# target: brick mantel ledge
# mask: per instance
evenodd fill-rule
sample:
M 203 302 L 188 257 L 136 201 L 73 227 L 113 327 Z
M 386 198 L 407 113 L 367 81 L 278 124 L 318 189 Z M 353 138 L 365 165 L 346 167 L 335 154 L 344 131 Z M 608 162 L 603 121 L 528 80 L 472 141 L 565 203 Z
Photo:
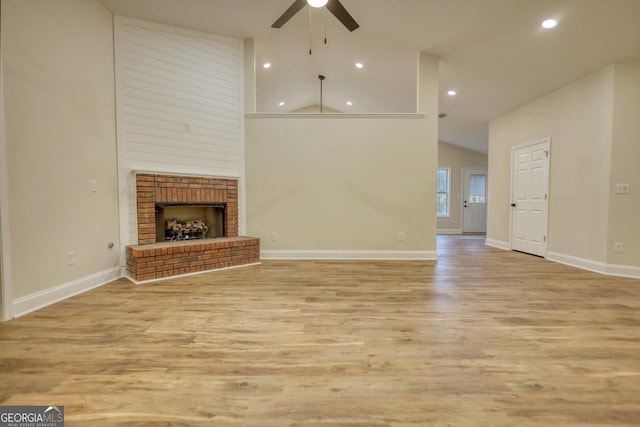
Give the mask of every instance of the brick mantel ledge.
M 252 237 L 227 237 L 211 239 L 156 243 L 150 244 L 126 246 L 127 276 L 136 282 L 149 281 L 187 274 L 199 273 L 232 267 L 256 264 L 260 264 L 260 239 Z

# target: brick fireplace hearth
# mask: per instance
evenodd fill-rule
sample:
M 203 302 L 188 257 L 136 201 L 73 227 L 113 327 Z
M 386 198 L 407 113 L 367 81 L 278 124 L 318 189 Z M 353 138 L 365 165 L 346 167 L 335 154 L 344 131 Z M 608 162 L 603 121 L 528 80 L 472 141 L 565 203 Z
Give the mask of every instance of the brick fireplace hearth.
M 138 245 L 127 246 L 127 273 L 134 281 L 145 281 L 185 274 L 258 263 L 260 251 L 258 238 L 238 236 L 238 181 L 233 179 L 155 174 L 136 174 L 136 191 L 138 234 Z M 225 237 L 189 241 L 167 242 L 157 242 L 156 217 L 156 206 L 167 204 L 176 205 L 201 206 L 214 204 L 224 206 L 224 223 Z

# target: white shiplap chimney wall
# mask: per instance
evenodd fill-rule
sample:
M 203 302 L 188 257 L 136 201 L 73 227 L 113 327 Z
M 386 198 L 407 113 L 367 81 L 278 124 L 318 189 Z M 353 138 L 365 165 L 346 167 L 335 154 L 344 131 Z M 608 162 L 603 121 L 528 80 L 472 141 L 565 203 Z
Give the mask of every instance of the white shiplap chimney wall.
M 123 246 L 137 243 L 135 197 L 135 171 L 241 178 L 244 148 L 244 40 L 219 36 L 116 16 L 114 23 L 116 78 L 116 102 L 120 201 L 121 239 Z

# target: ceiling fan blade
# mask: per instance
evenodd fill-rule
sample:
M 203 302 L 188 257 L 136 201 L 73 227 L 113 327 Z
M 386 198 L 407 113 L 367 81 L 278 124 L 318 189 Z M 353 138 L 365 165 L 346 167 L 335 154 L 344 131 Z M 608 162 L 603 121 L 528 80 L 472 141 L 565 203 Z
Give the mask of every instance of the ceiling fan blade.
M 296 0 L 272 25 L 272 28 L 280 28 L 288 21 L 299 11 L 307 4 L 307 0 Z
M 351 32 L 359 28 L 359 25 L 344 7 L 339 0 L 329 0 L 326 6 L 327 9 Z

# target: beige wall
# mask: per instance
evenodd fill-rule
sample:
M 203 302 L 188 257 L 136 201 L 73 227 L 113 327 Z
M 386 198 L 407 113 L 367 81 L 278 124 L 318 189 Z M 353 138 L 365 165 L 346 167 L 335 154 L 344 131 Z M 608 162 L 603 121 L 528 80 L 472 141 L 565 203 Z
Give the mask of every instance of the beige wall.
M 612 196 L 613 182 L 638 182 L 638 150 L 637 143 L 638 79 L 636 63 L 612 65 L 536 101 L 504 115 L 490 123 L 489 138 L 489 184 L 488 239 L 500 242 L 509 242 L 511 150 L 513 146 L 545 137 L 551 137 L 550 189 L 548 249 L 549 253 L 597 263 L 618 263 L 634 266 L 640 265 L 640 257 L 632 258 L 638 249 L 637 195 Z M 623 238 L 629 253 L 614 256 L 610 251 L 613 239 Z
M 546 137 L 551 137 L 548 251 L 600 262 L 605 262 L 607 234 L 608 199 L 612 120 L 611 110 L 613 97 L 613 67 L 611 66 L 490 122 L 489 137 L 489 174 L 488 239 L 509 243 L 511 162 L 511 147 Z
M 608 227 L 607 262 L 611 264 L 636 266 L 640 266 L 640 60 L 619 63 L 615 65 L 615 77 L 613 131 L 612 164 L 610 181 L 609 218 Z M 630 184 L 630 194 L 615 194 L 615 183 L 625 183 Z M 624 242 L 624 253 L 613 252 L 614 242 Z
M 469 150 L 455 145 L 440 141 L 438 144 L 438 168 L 451 168 L 451 192 L 450 213 L 450 217 L 439 217 L 437 220 L 437 230 L 461 231 L 462 227 L 461 219 L 462 203 L 463 168 L 487 168 L 488 162 L 488 157 L 486 154 Z
M 262 238 L 262 249 L 291 251 L 310 250 L 345 251 L 435 251 L 435 172 L 437 165 L 437 136 L 438 58 L 421 55 L 421 108 L 425 118 L 268 117 L 251 116 L 246 120 L 247 234 Z M 400 231 L 406 234 L 405 242 L 397 241 Z M 271 232 L 278 232 L 278 241 L 271 241 Z
M 95 0 L 2 0 L 1 23 L 9 192 L 11 272 L 14 298 L 23 297 L 118 266 L 119 258 L 114 95 L 112 15 Z M 67 251 L 76 251 L 76 265 L 67 265 Z M 91 179 L 97 180 L 97 193 L 90 192 Z M 114 242 L 116 248 L 109 250 L 107 246 L 109 242 Z

